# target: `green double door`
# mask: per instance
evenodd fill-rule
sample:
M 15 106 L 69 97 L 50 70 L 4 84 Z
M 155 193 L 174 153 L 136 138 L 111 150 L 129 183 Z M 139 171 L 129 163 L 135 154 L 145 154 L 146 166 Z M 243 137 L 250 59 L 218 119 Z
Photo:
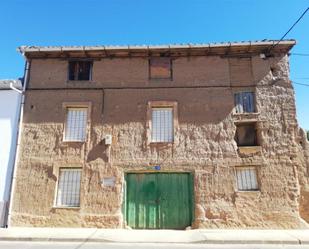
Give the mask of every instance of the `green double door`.
M 128 173 L 126 176 L 126 191 L 125 212 L 127 224 L 129 226 L 136 229 L 183 229 L 191 225 L 192 221 L 193 192 L 192 175 L 188 173 Z

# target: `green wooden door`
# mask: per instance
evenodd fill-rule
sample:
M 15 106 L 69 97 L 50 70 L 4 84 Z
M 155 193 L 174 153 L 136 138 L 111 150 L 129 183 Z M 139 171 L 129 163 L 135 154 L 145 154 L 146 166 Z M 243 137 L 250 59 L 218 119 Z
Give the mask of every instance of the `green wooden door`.
M 192 219 L 192 201 L 193 197 L 192 184 L 192 178 L 190 174 L 186 173 L 143 173 L 139 174 L 133 173 L 128 173 L 126 177 L 127 196 L 126 201 L 126 215 L 127 225 L 133 228 L 140 229 L 183 229 L 191 225 Z

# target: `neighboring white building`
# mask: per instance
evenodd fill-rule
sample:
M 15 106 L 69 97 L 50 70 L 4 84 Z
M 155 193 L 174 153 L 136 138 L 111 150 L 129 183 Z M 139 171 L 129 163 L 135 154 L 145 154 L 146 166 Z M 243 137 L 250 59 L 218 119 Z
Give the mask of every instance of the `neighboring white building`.
M 22 95 L 16 91 L 11 89 L 10 86 L 11 82 L 15 88 L 22 90 L 22 85 L 20 80 L 0 80 L 0 227 L 5 227 L 7 224 L 7 216 L 8 206 L 10 198 L 11 184 L 15 158 L 17 137 L 18 131 L 18 123 L 20 114 L 21 98 Z

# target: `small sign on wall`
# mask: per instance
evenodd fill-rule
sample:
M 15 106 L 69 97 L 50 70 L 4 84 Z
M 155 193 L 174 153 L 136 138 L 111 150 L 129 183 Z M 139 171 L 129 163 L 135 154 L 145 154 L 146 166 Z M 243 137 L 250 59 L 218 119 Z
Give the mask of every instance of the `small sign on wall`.
M 101 181 L 102 186 L 107 187 L 114 187 L 115 185 L 115 177 L 104 177 Z

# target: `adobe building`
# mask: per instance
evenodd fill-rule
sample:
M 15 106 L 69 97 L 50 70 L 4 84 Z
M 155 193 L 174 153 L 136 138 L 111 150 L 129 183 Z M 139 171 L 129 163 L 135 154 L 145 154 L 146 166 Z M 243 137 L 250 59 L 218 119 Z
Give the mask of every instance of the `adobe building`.
M 295 44 L 295 40 L 273 41 L 263 41 L 193 45 L 62 47 L 19 47 L 20 51 L 27 59 L 25 78 L 26 86 L 18 164 L 14 179 L 13 200 L 10 213 L 10 226 L 123 228 L 144 229 L 227 228 L 297 228 L 306 227 L 309 220 L 309 154 L 308 143 L 297 123 L 293 87 L 289 78 L 288 53 Z

